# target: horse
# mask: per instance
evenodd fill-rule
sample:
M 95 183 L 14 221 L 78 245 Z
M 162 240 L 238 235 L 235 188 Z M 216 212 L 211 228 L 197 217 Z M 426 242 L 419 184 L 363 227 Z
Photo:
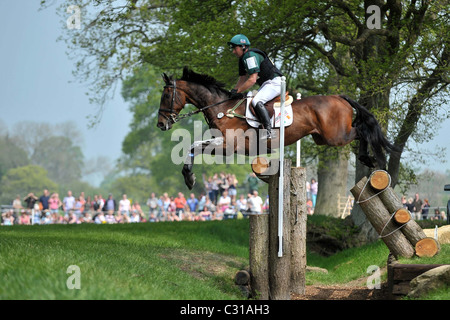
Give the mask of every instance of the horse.
M 181 78 L 176 80 L 164 73 L 162 75 L 165 85 L 162 93 L 158 115 L 157 127 L 163 131 L 170 130 L 177 121 L 197 113 L 202 112 L 209 128 L 219 130 L 221 136 L 203 141 L 194 142 L 191 146 L 189 154 L 184 163 L 182 171 L 187 188 L 192 189 L 195 183 L 195 176 L 192 171 L 194 157 L 202 152 L 208 147 L 221 150 L 231 150 L 237 154 L 239 147 L 235 140 L 227 141 L 226 130 L 233 129 L 244 134 L 250 130 L 254 130 L 247 122 L 244 115 L 246 106 L 241 97 L 232 97 L 229 91 L 225 89 L 225 85 L 209 75 L 197 73 L 185 67 Z M 360 140 L 357 158 L 367 167 L 374 168 L 374 159 L 381 170 L 386 168 L 386 157 L 384 152 L 389 153 L 397 149 L 386 139 L 378 122 L 373 114 L 357 102 L 344 95 L 332 95 L 322 96 L 318 95 L 296 100 L 292 103 L 293 121 L 291 125 L 285 128 L 284 146 L 287 146 L 310 134 L 317 145 L 344 146 L 356 139 Z M 277 138 L 268 140 L 266 150 L 257 150 L 257 154 L 270 153 L 279 146 L 279 133 Z M 250 139 L 244 135 L 245 143 L 240 145 L 241 151 L 248 155 L 252 155 L 252 145 Z M 186 104 L 193 104 L 198 110 L 185 114 L 179 114 Z M 233 115 L 243 116 L 223 116 L 230 114 L 230 107 L 234 110 Z M 369 144 L 373 151 L 374 157 L 369 156 Z M 356 110 L 356 116 L 353 120 L 353 110 Z

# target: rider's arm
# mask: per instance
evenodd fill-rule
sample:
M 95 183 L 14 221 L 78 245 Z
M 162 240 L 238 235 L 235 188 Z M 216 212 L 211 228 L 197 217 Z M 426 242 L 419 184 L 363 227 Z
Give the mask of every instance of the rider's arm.
M 248 76 L 240 76 L 240 77 L 236 86 L 234 87 L 236 88 L 238 93 L 244 92 L 251 88 L 254 84 L 255 85 L 258 78 L 258 73 L 254 73 Z

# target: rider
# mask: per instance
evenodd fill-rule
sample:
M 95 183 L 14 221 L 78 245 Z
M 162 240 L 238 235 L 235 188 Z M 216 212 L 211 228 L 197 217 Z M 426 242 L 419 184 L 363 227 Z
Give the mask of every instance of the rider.
M 237 34 L 227 43 L 231 47 L 234 55 L 239 58 L 239 79 L 235 87 L 230 91 L 232 96 L 245 91 L 251 88 L 256 83 L 260 84 L 260 89 L 253 99 L 252 102 L 255 112 L 261 121 L 263 126 L 267 131 L 267 139 L 276 138 L 272 131 L 270 118 L 268 112 L 264 105 L 267 102 L 273 99 L 280 94 L 282 73 L 275 67 L 264 51 L 254 48 L 250 48 L 250 41 L 244 34 Z

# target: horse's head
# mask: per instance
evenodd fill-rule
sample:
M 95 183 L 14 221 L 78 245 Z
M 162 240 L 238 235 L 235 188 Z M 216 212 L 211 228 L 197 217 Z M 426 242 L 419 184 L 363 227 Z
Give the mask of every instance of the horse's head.
M 157 127 L 164 131 L 171 129 L 173 124 L 178 121 L 178 116 L 180 112 L 183 108 L 186 102 L 185 93 L 177 88 L 177 81 L 170 78 L 164 73 L 162 76 L 165 83 L 164 90 L 161 97 L 160 108 L 158 112 L 158 120 Z

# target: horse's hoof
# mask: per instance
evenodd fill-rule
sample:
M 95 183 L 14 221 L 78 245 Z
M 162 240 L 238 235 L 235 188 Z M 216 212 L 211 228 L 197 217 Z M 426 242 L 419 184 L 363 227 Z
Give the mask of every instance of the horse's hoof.
M 196 181 L 195 174 L 191 173 L 193 174 L 190 174 L 190 175 L 186 177 L 185 181 L 186 185 L 189 189 L 189 190 L 193 190 L 192 189 L 195 184 L 195 179 Z

